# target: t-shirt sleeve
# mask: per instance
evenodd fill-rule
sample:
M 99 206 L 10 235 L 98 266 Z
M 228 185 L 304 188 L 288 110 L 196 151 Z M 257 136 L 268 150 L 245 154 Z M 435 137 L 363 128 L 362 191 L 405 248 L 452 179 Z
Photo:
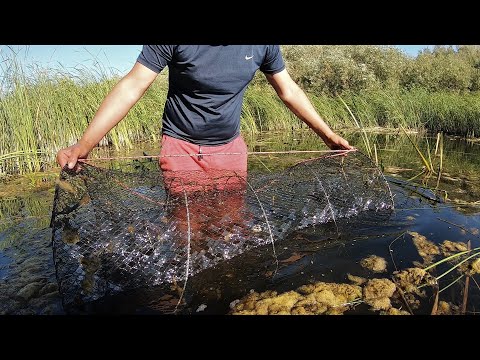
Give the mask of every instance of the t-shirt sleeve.
M 264 73 L 273 75 L 285 69 L 285 65 L 281 51 L 279 45 L 266 45 L 266 53 L 263 61 L 259 69 Z
M 145 66 L 154 72 L 159 73 L 172 61 L 174 49 L 175 45 L 144 45 L 140 54 L 136 61 Z

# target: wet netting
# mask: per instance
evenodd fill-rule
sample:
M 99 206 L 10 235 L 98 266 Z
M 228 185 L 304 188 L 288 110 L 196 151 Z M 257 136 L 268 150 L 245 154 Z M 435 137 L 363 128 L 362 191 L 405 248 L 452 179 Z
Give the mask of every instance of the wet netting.
M 52 217 L 54 261 L 60 290 L 66 310 L 71 308 L 128 290 L 174 283 L 182 285 L 194 275 L 260 246 L 270 246 L 275 262 L 275 248 L 294 231 L 327 223 L 338 228 L 337 221 L 343 218 L 351 218 L 366 212 L 386 212 L 393 207 L 393 199 L 388 185 L 381 171 L 365 156 L 359 152 L 352 152 L 340 157 L 335 153 L 300 162 L 288 168 L 277 172 L 240 174 L 233 172 L 186 172 L 162 173 L 155 161 L 149 170 L 124 165 L 113 169 L 82 163 L 80 171 L 63 170 L 57 183 Z

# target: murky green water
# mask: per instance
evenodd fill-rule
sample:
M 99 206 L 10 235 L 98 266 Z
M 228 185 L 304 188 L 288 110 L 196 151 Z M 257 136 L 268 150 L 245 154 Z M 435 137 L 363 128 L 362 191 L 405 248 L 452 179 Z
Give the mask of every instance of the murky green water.
M 255 249 L 214 268 L 203 272 L 190 281 L 186 294 L 187 306 L 183 312 L 195 312 L 200 307 L 203 313 L 227 313 L 231 302 L 246 295 L 250 290 L 261 291 L 272 289 L 283 292 L 314 281 L 347 282 L 346 273 L 367 277 L 374 275 L 359 265 L 361 259 L 372 254 L 383 257 L 388 261 L 387 272 L 381 275 L 386 278 L 397 269 L 404 269 L 422 260 L 408 232 L 417 232 L 438 245 L 445 240 L 466 242 L 470 239 L 472 248 L 480 246 L 480 143 L 445 137 L 443 141 L 442 171 L 439 180 L 440 152 L 435 138 L 414 137 L 425 156 L 430 159 L 436 174 L 420 174 L 424 163 L 406 136 L 391 135 L 369 135 L 371 145 L 376 144 L 378 164 L 383 168 L 395 196 L 396 212 L 387 218 L 363 219 L 361 227 L 347 222 L 339 224 L 342 231 L 338 234 L 329 224 L 296 233 L 280 245 L 278 254 L 279 266 L 276 272 L 272 272 L 271 256 L 266 249 Z M 0 314 L 64 314 L 57 287 L 52 257 L 50 219 L 52 208 L 54 183 L 59 171 L 12 179 L 0 185 Z M 169 306 L 175 296 L 153 291 L 141 291 L 98 303 L 94 309 L 99 312 L 106 311 L 158 313 Z M 253 138 L 245 137 L 252 151 L 278 151 L 324 149 L 323 143 L 309 132 L 266 134 Z M 249 172 L 261 172 L 276 171 L 300 160 L 316 156 L 312 154 L 299 155 L 273 154 L 269 155 L 252 155 L 249 159 Z M 467 311 L 476 312 L 480 306 L 480 279 L 477 275 L 471 280 Z M 462 301 L 464 281 L 459 281 L 440 293 L 440 299 L 458 304 Z M 141 144 L 127 155 L 158 154 L 156 144 Z M 366 149 L 359 134 L 344 135 L 357 147 Z M 453 272 L 439 281 L 442 289 L 459 276 Z M 434 191 L 409 185 L 404 181 L 413 177 L 412 183 L 430 188 Z M 369 313 L 365 307 L 359 306 L 352 312 Z M 119 154 L 103 150 L 101 155 L 115 156 Z M 103 166 L 116 167 L 115 162 Z M 144 305 L 158 302 L 155 307 Z M 428 157 L 427 140 L 431 151 Z M 144 166 L 139 162 L 133 166 Z

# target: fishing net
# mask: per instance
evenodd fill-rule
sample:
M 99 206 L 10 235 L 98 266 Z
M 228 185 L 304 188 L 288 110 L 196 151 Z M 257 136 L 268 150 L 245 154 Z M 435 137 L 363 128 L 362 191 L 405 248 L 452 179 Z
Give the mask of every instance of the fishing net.
M 270 173 L 251 172 L 247 175 L 233 172 L 188 172 L 162 173 L 154 161 L 149 168 L 127 165 L 109 169 L 83 163 L 79 171 L 63 169 L 57 184 L 52 217 L 54 261 L 60 290 L 66 309 L 132 289 L 184 282 L 192 276 L 260 246 L 269 246 L 275 255 L 275 246 L 297 230 L 329 223 L 336 227 L 338 219 L 351 218 L 363 212 L 380 212 L 393 208 L 393 201 L 389 187 L 381 172 L 369 159 L 359 152 L 351 152 L 347 156 L 329 155 L 301 162 L 286 169 Z

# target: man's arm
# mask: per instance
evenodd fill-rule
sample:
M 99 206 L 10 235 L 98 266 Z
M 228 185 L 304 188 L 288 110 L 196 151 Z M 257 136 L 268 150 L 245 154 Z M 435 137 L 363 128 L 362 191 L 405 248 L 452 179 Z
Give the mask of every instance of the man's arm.
M 316 111 L 311 103 L 303 91 L 291 78 L 286 69 L 273 75 L 265 74 L 266 78 L 273 87 L 281 99 L 291 111 L 310 127 L 314 132 L 318 134 L 331 149 L 345 149 L 349 150 L 354 148 L 346 140 L 333 132 Z
M 155 79 L 158 74 L 137 62 L 128 74 L 119 81 L 102 102 L 94 117 L 81 138 L 77 143 L 71 146 L 60 150 L 57 154 L 57 161 L 62 168 L 67 164 L 70 169 L 74 167 L 79 158 L 86 158 L 90 152 L 110 130 L 122 120 L 142 96 Z

